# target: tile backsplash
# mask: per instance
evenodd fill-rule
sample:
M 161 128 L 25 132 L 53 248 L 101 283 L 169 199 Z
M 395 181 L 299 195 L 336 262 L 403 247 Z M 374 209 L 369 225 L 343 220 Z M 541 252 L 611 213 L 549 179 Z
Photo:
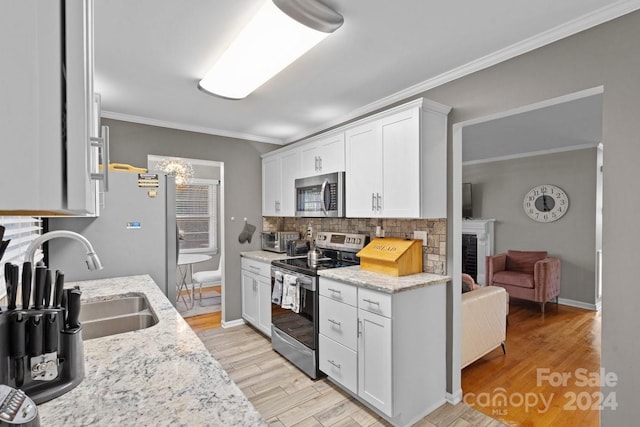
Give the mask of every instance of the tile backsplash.
M 368 234 L 371 238 L 375 237 L 376 226 L 380 226 L 385 232 L 385 236 L 392 237 L 413 238 L 413 231 L 427 231 L 427 246 L 423 248 L 423 272 L 439 274 L 446 274 L 446 219 L 392 219 L 370 218 L 306 218 L 284 217 L 263 217 L 263 231 L 299 231 L 303 238 L 309 225 L 313 228 L 314 235 L 319 231 L 329 231 Z

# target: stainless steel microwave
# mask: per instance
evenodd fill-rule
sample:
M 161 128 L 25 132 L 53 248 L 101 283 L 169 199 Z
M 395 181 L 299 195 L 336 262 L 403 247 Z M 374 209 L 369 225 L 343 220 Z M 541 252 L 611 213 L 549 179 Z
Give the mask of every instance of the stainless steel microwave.
M 345 172 L 336 172 L 333 173 L 297 179 L 295 180 L 296 202 L 296 217 L 345 217 Z

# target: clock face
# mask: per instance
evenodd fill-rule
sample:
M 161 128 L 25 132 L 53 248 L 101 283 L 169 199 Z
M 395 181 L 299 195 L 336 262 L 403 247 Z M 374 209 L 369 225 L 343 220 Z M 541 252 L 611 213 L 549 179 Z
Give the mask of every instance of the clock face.
M 526 214 L 532 219 L 539 222 L 551 222 L 560 219 L 567 211 L 569 207 L 569 200 L 567 194 L 559 187 L 552 185 L 540 185 L 531 189 L 525 196 L 523 202 L 523 208 Z

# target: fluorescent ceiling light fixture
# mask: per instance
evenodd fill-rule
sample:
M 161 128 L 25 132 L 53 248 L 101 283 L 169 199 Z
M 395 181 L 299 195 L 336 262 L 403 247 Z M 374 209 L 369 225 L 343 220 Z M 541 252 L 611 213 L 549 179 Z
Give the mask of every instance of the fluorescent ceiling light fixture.
M 341 15 L 316 0 L 266 0 L 260 9 L 199 83 L 199 88 L 214 95 L 232 99 L 242 99 L 259 87 L 313 47 L 342 25 L 343 19 Z

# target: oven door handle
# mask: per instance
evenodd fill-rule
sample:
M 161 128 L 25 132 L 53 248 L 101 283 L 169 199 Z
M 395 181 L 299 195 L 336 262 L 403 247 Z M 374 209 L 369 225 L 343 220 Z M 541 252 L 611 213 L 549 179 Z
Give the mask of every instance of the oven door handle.
M 326 216 L 328 215 L 327 208 L 325 205 L 325 195 L 327 187 L 328 183 L 329 185 L 329 180 L 325 179 L 321 187 L 321 194 L 322 196 L 321 207 L 324 214 Z

